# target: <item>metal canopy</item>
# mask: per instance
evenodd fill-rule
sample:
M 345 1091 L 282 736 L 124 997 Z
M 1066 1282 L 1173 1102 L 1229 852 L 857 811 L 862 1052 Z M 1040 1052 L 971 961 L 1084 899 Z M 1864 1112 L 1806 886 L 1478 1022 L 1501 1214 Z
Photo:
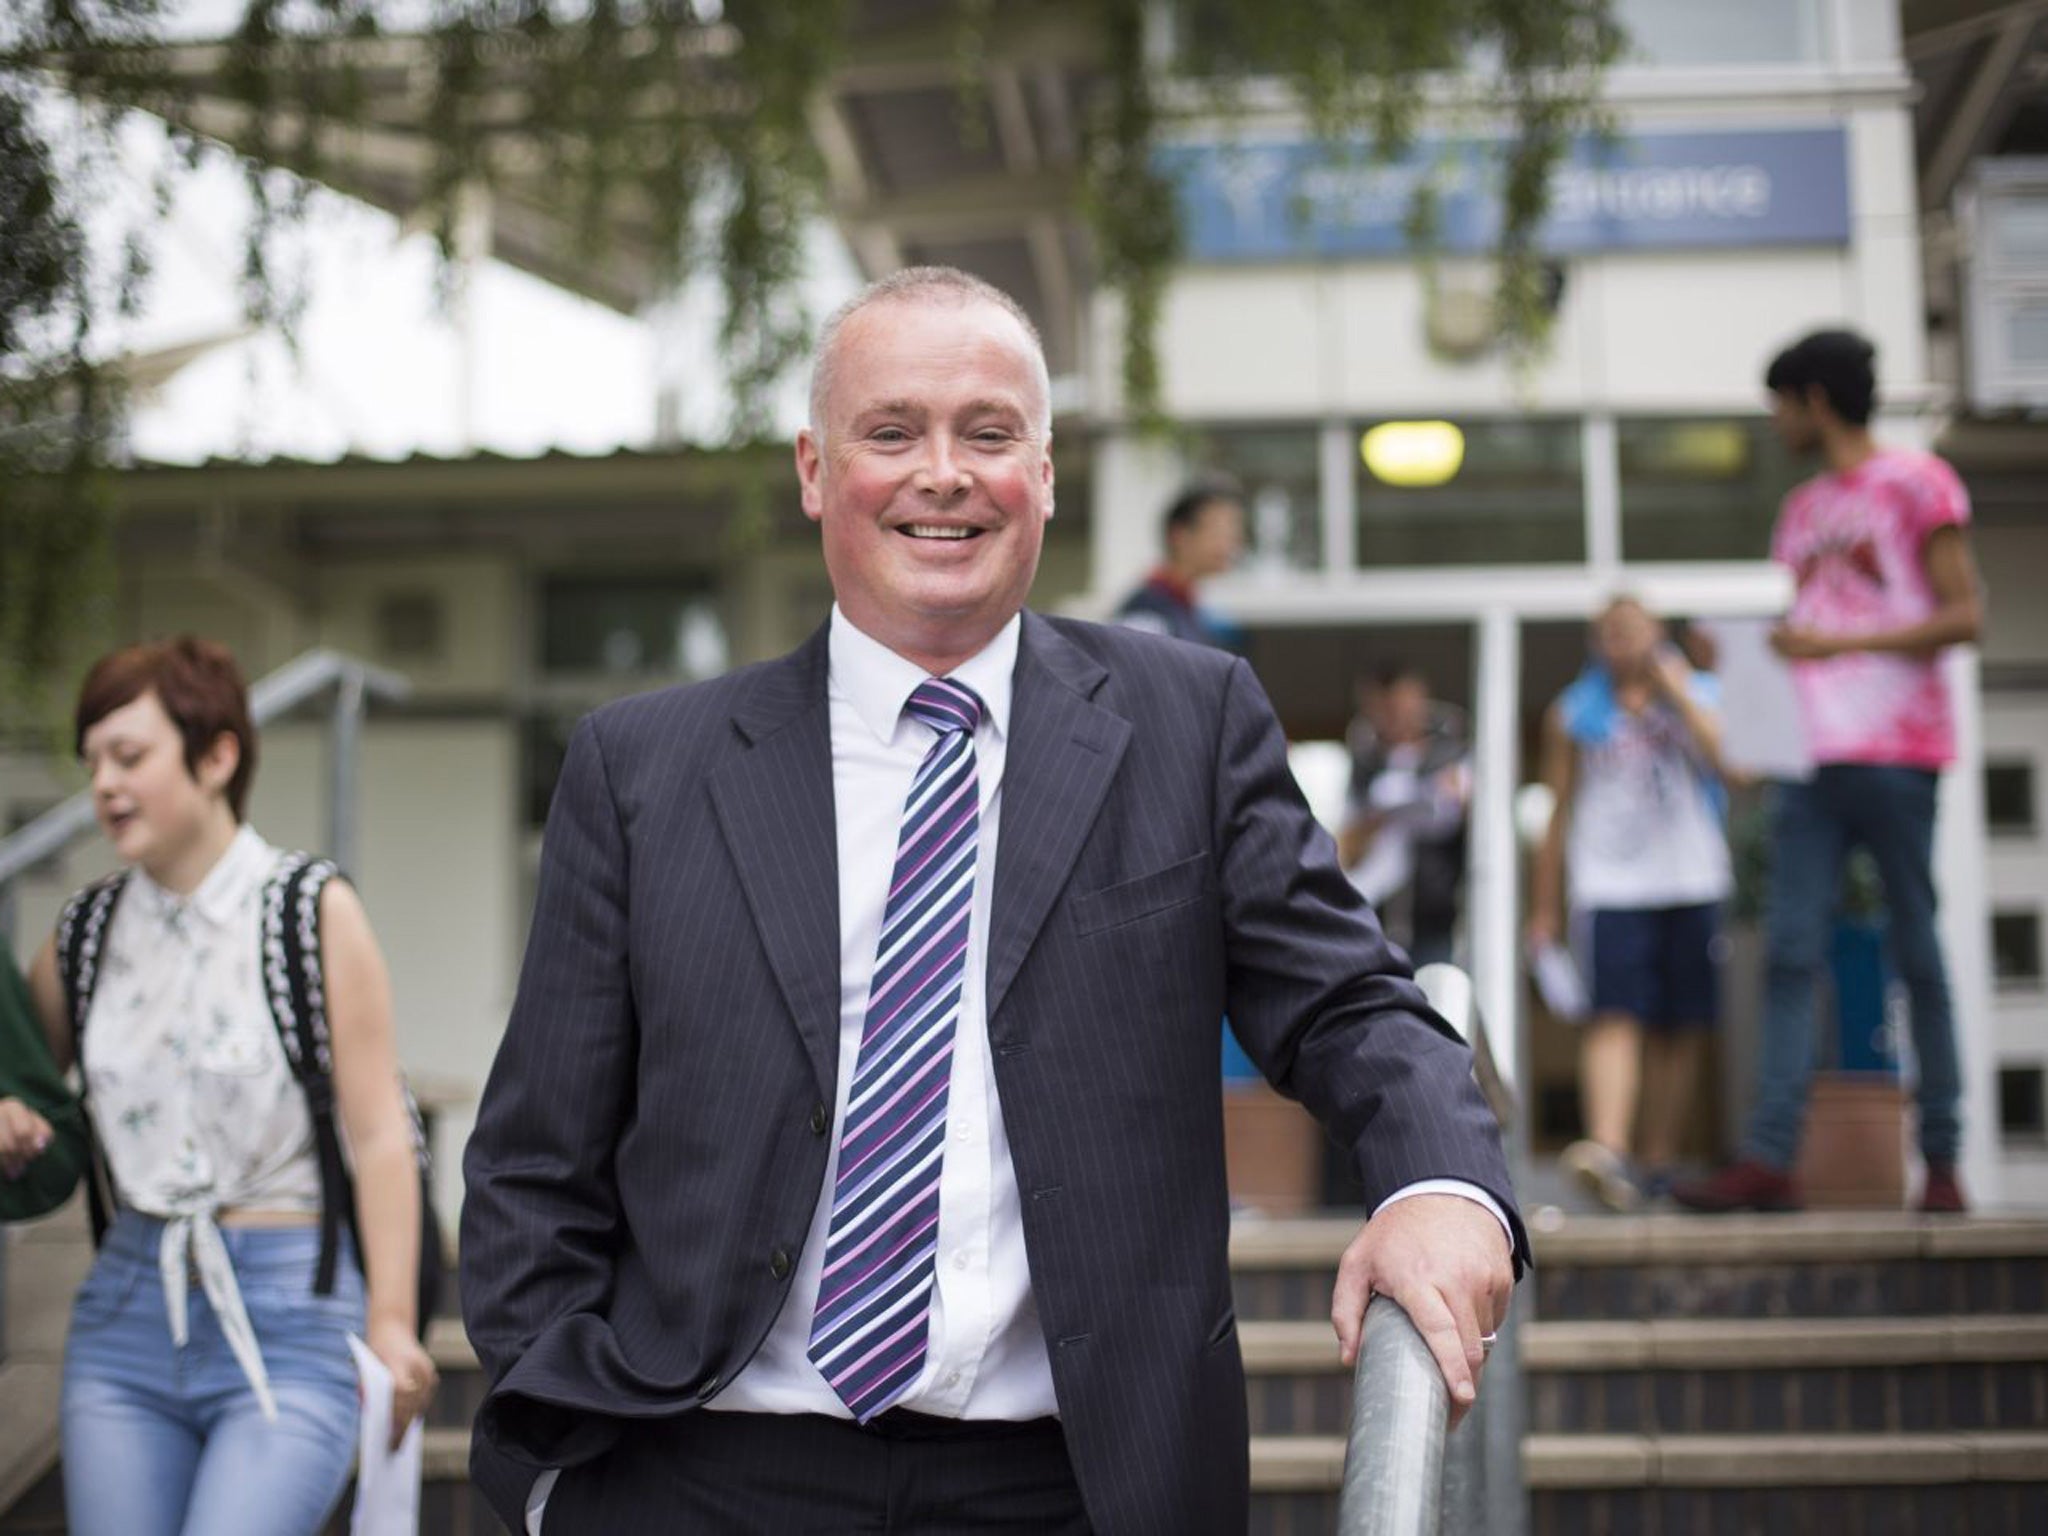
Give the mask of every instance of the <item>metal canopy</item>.
M 956 6 L 945 0 L 856 0 L 842 64 L 810 111 L 814 136 L 828 168 L 830 211 L 868 277 L 909 263 L 944 262 L 974 271 L 1014 293 L 1040 326 L 1055 375 L 1077 368 L 1086 243 L 1078 211 L 1078 116 L 1095 67 L 1100 32 L 1083 5 L 1056 3 L 990 8 L 987 45 L 977 64 L 964 66 Z M 622 312 L 635 313 L 659 296 L 653 221 L 627 198 L 618 199 L 596 256 L 579 225 L 582 209 L 552 178 L 552 158 L 516 114 L 523 96 L 509 87 L 523 61 L 513 37 L 482 66 L 506 76 L 508 116 L 489 127 L 496 178 L 488 219 L 487 254 Z M 355 66 L 361 83 L 361 123 L 318 130 L 323 182 L 408 221 L 440 217 L 429 117 L 433 60 L 430 43 L 419 35 L 395 35 L 322 45 Z M 246 155 L 294 143 L 307 130 L 301 112 L 273 107 L 265 135 L 235 80 L 233 51 L 221 42 L 168 48 L 166 63 L 185 99 L 167 114 L 180 126 Z M 714 25 L 695 35 L 676 63 L 678 88 L 716 96 L 738 37 L 730 27 Z
M 1922 212 L 1946 211 L 1969 163 L 1982 156 L 2048 154 L 2048 0 L 1902 0 L 1904 53 L 1922 93 L 1913 110 Z

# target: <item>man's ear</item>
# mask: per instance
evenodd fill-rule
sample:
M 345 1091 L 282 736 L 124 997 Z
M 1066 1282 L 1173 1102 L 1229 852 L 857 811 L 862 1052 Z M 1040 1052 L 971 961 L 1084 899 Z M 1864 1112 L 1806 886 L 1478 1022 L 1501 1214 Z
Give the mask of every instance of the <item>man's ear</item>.
M 822 449 L 814 430 L 808 426 L 799 430 L 795 443 L 795 463 L 800 485 L 801 506 L 806 516 L 815 522 L 821 519 L 823 511 L 822 476 L 823 472 Z

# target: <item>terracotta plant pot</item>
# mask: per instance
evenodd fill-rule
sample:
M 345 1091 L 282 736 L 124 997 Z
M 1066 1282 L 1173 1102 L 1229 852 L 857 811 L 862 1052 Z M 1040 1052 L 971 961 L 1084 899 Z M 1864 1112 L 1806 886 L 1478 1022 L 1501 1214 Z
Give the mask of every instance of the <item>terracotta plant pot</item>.
M 1797 1172 L 1808 1207 L 1898 1209 L 1904 1205 L 1906 1153 L 1906 1095 L 1897 1077 L 1880 1073 L 1819 1073 L 1813 1078 Z
M 1226 1084 L 1223 1095 L 1228 1183 L 1233 1202 L 1271 1216 L 1301 1215 L 1316 1208 L 1321 1170 L 1322 1132 L 1308 1112 L 1262 1082 Z

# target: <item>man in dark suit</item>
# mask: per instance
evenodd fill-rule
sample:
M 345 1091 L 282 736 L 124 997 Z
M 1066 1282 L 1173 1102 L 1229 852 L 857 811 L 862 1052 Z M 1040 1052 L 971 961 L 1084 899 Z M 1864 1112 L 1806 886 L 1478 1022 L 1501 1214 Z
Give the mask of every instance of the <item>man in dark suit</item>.
M 520 990 L 467 1153 L 462 1252 L 465 1319 L 492 1384 L 477 1421 L 472 1473 L 513 1527 L 558 1532 L 1029 1531 L 1198 1536 L 1244 1530 L 1248 1503 L 1246 1404 L 1230 1291 L 1217 1041 L 1226 1011 L 1261 1069 L 1355 1151 L 1375 1212 L 1343 1259 L 1331 1315 L 1348 1361 L 1371 1289 L 1403 1302 L 1465 1405 L 1526 1250 L 1494 1129 L 1462 1047 L 1436 1019 L 1343 875 L 1289 775 L 1278 723 L 1241 660 L 1152 636 L 1023 613 L 1054 498 L 1046 366 L 1030 322 L 1006 295 L 950 269 L 914 269 L 872 287 L 827 324 L 796 462 L 837 598 L 830 622 L 792 655 L 715 681 L 611 704 L 578 727 L 555 797 Z

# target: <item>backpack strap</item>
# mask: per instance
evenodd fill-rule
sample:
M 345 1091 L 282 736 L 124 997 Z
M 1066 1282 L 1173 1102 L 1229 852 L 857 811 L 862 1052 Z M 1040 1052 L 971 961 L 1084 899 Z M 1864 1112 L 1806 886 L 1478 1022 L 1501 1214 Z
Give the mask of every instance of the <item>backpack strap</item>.
M 340 872 L 331 860 L 294 852 L 287 855 L 263 889 L 261 919 L 265 990 L 286 1058 L 305 1095 L 311 1120 L 322 1195 L 321 1243 L 313 1290 L 318 1295 L 332 1294 L 342 1223 L 355 1221 L 352 1192 L 339 1136 L 319 932 L 319 902 L 322 889 Z
M 128 871 L 122 870 L 92 883 L 72 895 L 62 909 L 56 931 L 56 947 L 67 1009 L 74 1036 L 74 1058 L 79 1055 L 83 1033 L 97 981 L 106 935 L 116 905 L 127 884 Z
M 114 910 L 128 882 L 128 872 L 125 868 L 88 885 L 69 897 L 60 914 L 55 937 L 59 977 L 72 1032 L 73 1058 L 79 1065 L 80 1099 L 87 1135 L 86 1190 L 93 1241 L 97 1247 L 110 1223 L 113 1204 L 112 1179 L 92 1126 L 89 1085 L 83 1066 L 84 1033 L 100 970 L 100 963 Z
M 265 988 L 287 1061 L 307 1100 L 322 1191 L 321 1245 L 314 1294 L 330 1294 L 339 1257 L 339 1237 L 345 1222 L 354 1239 L 359 1264 L 365 1258 L 352 1181 L 342 1152 L 320 937 L 319 901 L 328 881 L 344 877 L 334 861 L 301 853 L 288 854 L 264 889 L 260 922 Z M 440 1226 L 432 1202 L 431 1165 L 422 1117 L 410 1088 L 400 1079 L 403 1100 L 411 1125 L 420 1182 L 420 1250 L 416 1282 L 419 1335 L 423 1341 L 439 1305 L 443 1274 Z

